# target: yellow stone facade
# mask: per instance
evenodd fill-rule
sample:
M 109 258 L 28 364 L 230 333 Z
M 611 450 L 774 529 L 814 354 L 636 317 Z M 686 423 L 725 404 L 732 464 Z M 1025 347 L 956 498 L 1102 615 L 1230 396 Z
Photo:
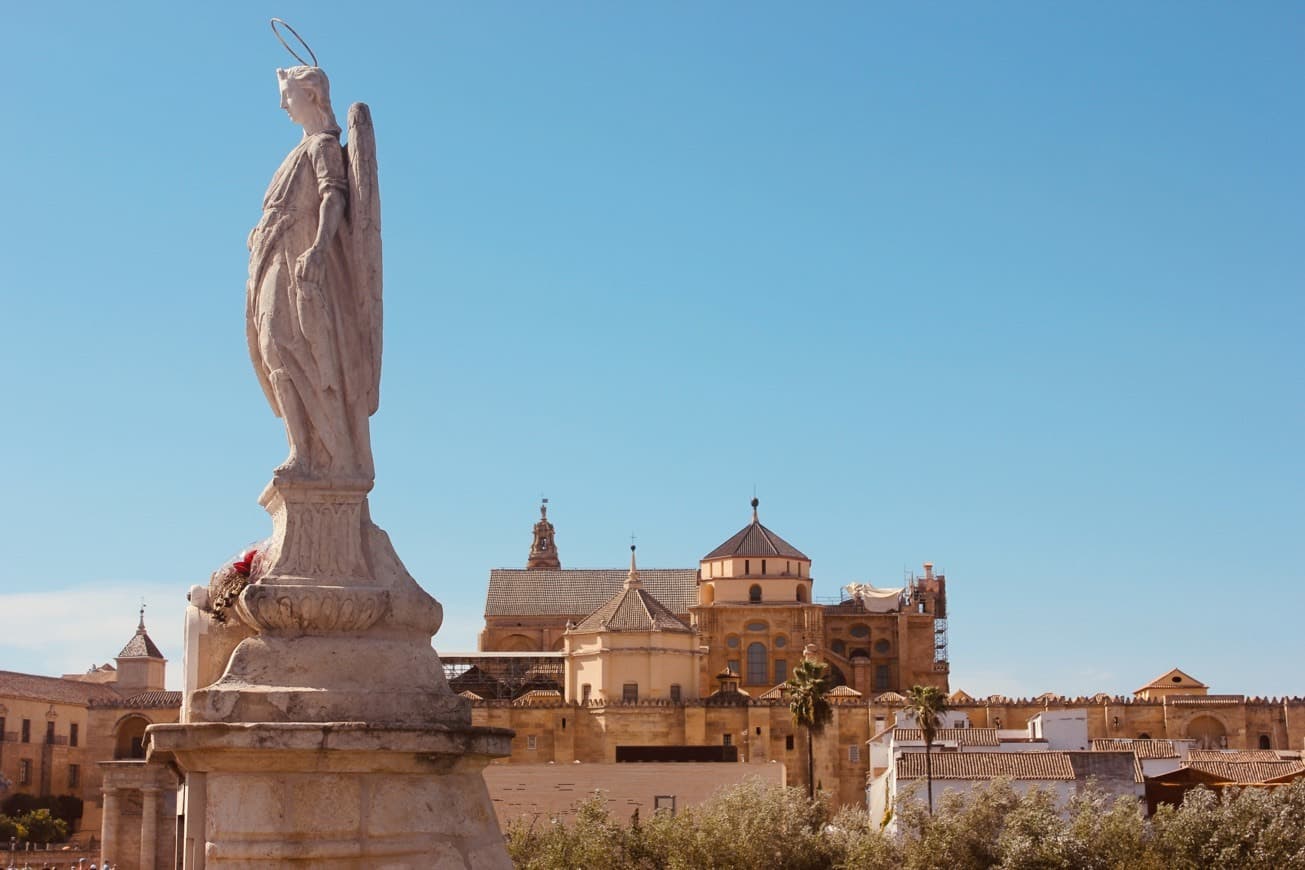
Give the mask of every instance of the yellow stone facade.
M 902 588 L 901 604 L 884 613 L 866 608 L 856 597 L 843 595 L 837 604 L 814 603 L 812 560 L 760 523 L 754 503 L 752 522 L 701 560 L 697 568 L 654 572 L 663 584 L 659 590 L 675 587 L 665 604 L 697 634 L 697 646 L 706 652 L 698 658 L 697 695 L 702 698 L 715 690 L 711 677 L 727 667 L 739 674 L 744 691 L 755 695 L 784 681 L 810 644 L 832 669 L 835 681 L 867 695 L 927 684 L 948 690 L 948 664 L 940 636 L 946 617 L 945 578 L 926 563 L 924 573 Z M 541 551 L 551 557 L 547 565 L 506 576 L 503 568 L 491 573 L 490 600 L 479 645 L 482 652 L 561 651 L 567 643 L 568 625 L 581 622 L 598 606 L 598 599 L 578 600 L 596 584 L 607 583 L 611 594 L 621 580 L 617 572 L 561 570 L 554 526 L 543 517 L 536 525 L 528 565 L 538 565 Z M 517 607 L 495 608 L 494 601 L 510 596 Z M 518 606 L 538 600 L 538 612 Z M 569 583 L 583 589 L 568 597 Z M 658 587 L 645 581 L 645 587 L 660 595 Z M 532 576 L 538 578 L 538 588 L 530 586 Z M 494 587 L 501 578 L 502 594 Z
M 99 666 L 86 673 L 52 677 L 0 671 L 0 772 L 12 783 L 8 793 L 41 796 L 73 795 L 83 800 L 83 814 L 72 835 L 85 846 L 108 835 L 110 847 L 121 846 L 111 857 L 124 870 L 157 864 L 140 860 L 145 850 L 162 857 L 169 856 L 175 830 L 175 782 L 165 770 L 146 770 L 144 739 L 149 724 L 177 722 L 182 693 L 165 691 L 165 660 L 144 629 L 143 615 L 136 632 L 112 664 Z M 146 840 L 155 848 L 146 850 L 143 845 Z
M 883 589 L 864 599 L 845 594 L 838 603 L 820 603 L 808 558 L 758 522 L 754 507 L 753 522 L 690 569 L 643 572 L 645 589 L 654 589 L 692 630 L 691 644 L 683 634 L 647 632 L 635 637 L 580 638 L 573 630 L 618 587 L 624 572 L 568 572 L 560 568 L 552 523 L 547 525 L 549 565 L 538 577 L 548 588 L 537 594 L 530 570 L 498 569 L 492 573 L 480 656 L 506 650 L 585 659 L 567 664 L 565 693 L 533 692 L 497 698 L 473 697 L 473 722 L 515 730 L 509 764 L 615 763 L 618 746 L 737 746 L 740 764 L 784 764 L 790 785 L 806 786 L 805 739 L 776 688 L 808 650 L 832 667 L 839 683 L 832 722 L 815 741 L 817 785 L 836 803 L 864 805 L 871 737 L 893 723 L 909 686 L 932 685 L 948 691 L 946 579 L 929 565 L 903 589 L 901 606 L 882 607 Z M 1212 694 L 1202 682 L 1175 668 L 1138 689 L 1132 697 L 973 698 L 960 690 L 951 694 L 951 705 L 975 726 L 1022 730 L 1040 711 L 1085 709 L 1090 738 L 1192 739 L 1205 748 L 1305 750 L 1305 698 L 1272 699 Z M 682 677 L 656 676 L 648 664 L 670 654 L 673 647 L 685 659 L 689 645 L 697 648 L 697 690 L 671 702 L 669 684 Z M 638 677 L 616 662 L 621 643 L 640 648 Z M 718 675 L 727 669 L 737 675 L 743 694 L 721 693 Z M 604 658 L 622 673 L 618 679 L 577 676 L 602 671 Z M 639 700 L 625 701 L 620 693 L 623 682 L 639 682 Z M 586 700 L 577 687 L 582 680 L 592 687 Z M 540 600 L 539 613 L 519 605 Z

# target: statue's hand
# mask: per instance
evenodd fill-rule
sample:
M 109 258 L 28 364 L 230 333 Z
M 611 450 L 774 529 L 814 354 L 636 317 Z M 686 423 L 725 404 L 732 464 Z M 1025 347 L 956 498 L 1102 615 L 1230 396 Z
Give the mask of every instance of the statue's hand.
M 318 248 L 309 248 L 296 261 L 295 273 L 302 283 L 316 285 L 320 283 L 324 270 L 324 255 Z

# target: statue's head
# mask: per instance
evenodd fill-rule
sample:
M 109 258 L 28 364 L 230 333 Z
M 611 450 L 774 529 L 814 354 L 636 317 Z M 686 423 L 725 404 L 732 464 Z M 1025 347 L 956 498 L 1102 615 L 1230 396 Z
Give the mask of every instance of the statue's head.
M 292 121 L 305 126 L 338 133 L 340 129 L 335 119 L 330 100 L 329 80 L 321 68 L 313 66 L 296 66 L 285 69 L 278 69 L 277 73 L 281 96 L 281 107 L 286 110 Z

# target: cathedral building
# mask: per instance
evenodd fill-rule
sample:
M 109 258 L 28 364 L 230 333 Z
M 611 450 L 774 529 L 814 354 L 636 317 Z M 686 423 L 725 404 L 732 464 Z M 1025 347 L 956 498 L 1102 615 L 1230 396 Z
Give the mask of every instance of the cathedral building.
M 805 737 L 793 723 L 781 685 L 802 657 L 813 656 L 831 668 L 833 718 L 815 742 L 815 784 L 837 804 L 866 804 L 867 785 L 885 772 L 870 765 L 874 741 L 896 725 L 910 686 L 931 685 L 942 689 L 964 727 L 1014 740 L 1048 715 L 1081 718 L 1093 748 L 1145 747 L 1178 740 L 1207 751 L 1273 753 L 1298 760 L 1305 741 L 1305 699 L 1218 695 L 1177 668 L 1140 687 L 1132 696 L 1064 697 L 1050 693 L 1035 698 L 975 697 L 949 686 L 946 578 L 929 563 L 897 589 L 850 582 L 828 599 L 817 594 L 810 556 L 761 523 L 755 498 L 750 522 L 688 568 L 638 568 L 633 554 L 628 569 L 563 568 L 554 527 L 543 504 L 525 567 L 491 569 L 478 653 L 441 655 L 451 685 L 472 701 L 473 723 L 515 729 L 509 765 L 523 765 L 518 784 L 494 799 L 512 802 L 527 783 L 560 782 L 557 764 L 605 765 L 587 775 L 618 785 L 628 780 L 617 762 L 653 758 L 686 762 L 707 757 L 782 767 L 788 785 L 806 785 Z
M 712 676 L 726 670 L 736 673 L 745 692 L 758 694 L 783 683 L 800 658 L 811 648 L 829 665 L 833 681 L 864 694 L 904 690 L 913 685 L 933 685 L 947 691 L 946 620 L 946 580 L 926 562 L 923 574 L 899 588 L 879 589 L 864 583 L 843 586 L 836 604 L 813 601 L 812 559 L 759 521 L 758 501 L 753 498 L 751 522 L 703 556 L 695 568 L 643 569 L 637 572 L 637 597 L 675 619 L 650 633 L 643 647 L 652 656 L 686 653 L 685 631 L 696 637 L 697 678 L 676 680 L 680 697 L 705 697 L 714 690 Z M 490 572 L 484 626 L 479 645 L 481 653 L 563 652 L 594 632 L 595 618 L 623 592 L 631 573 L 620 569 L 563 569 L 545 502 L 535 527 L 526 569 L 495 569 Z M 655 679 L 640 691 L 669 698 L 671 682 Z M 598 697 L 591 681 L 588 697 Z

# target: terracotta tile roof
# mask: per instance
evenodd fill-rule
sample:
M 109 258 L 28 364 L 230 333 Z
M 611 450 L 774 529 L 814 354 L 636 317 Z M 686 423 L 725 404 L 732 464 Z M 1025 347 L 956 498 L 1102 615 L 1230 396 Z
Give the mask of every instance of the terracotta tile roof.
M 1249 761 L 1245 762 L 1229 761 L 1189 761 L 1188 768 L 1217 776 L 1224 781 L 1242 784 L 1254 784 L 1284 777 L 1297 776 L 1305 776 L 1305 765 L 1297 761 Z
M 1276 762 L 1284 760 L 1273 750 L 1227 750 L 1193 749 L 1189 753 L 1188 759 L 1193 762 L 1198 761 L 1263 762 Z
M 857 698 L 862 697 L 862 693 L 851 688 L 845 685 L 841 685 L 835 687 L 827 692 L 827 696 L 835 698 Z
M 1078 781 L 1085 782 L 1092 780 L 1114 780 L 1129 778 L 1140 785 L 1145 780 L 1141 762 L 1132 750 L 1093 750 L 1066 750 L 1065 754 L 1069 757 Z
M 873 702 L 883 704 L 901 704 L 905 703 L 907 699 L 902 695 L 896 692 L 888 691 L 874 697 Z
M 0 696 L 69 704 L 89 705 L 92 701 L 103 700 L 118 702 L 122 697 L 111 688 L 103 684 L 5 671 L 0 671 Z
M 703 558 L 708 559 L 731 557 L 778 557 L 809 561 L 807 556 L 770 530 L 754 519 L 752 523 L 742 529 Z
M 484 616 L 552 616 L 582 619 L 595 611 L 622 589 L 629 569 L 501 569 L 491 569 Z M 697 603 L 697 569 L 683 569 L 639 569 L 643 586 L 676 615 L 687 616 L 690 606 Z
M 758 696 L 759 699 L 766 700 L 782 700 L 785 693 L 786 683 L 780 683 Z
M 942 779 L 984 780 L 1000 777 L 1022 780 L 1075 780 L 1075 773 L 1069 757 L 1064 752 L 941 752 L 932 754 L 932 775 L 935 780 Z M 926 774 L 926 762 L 924 752 L 902 753 L 897 762 L 897 776 L 899 780 L 924 778 Z
M 1197 696 L 1171 695 L 1164 698 L 1164 704 L 1172 706 L 1233 706 L 1243 704 L 1246 696 L 1238 694 L 1239 695 L 1211 695 Z
M 664 605 L 645 589 L 635 586 L 622 589 L 612 598 L 583 620 L 573 631 L 578 632 L 623 631 L 657 631 L 683 633 L 693 633 L 691 629 Z
M 935 742 L 956 742 L 961 745 L 972 746 L 988 746 L 995 747 L 1001 745 L 996 728 L 939 728 L 935 734 Z M 922 731 L 917 728 L 903 728 L 895 728 L 894 740 L 898 742 L 914 742 L 923 743 L 924 739 Z
M 1099 738 L 1091 740 L 1092 750 L 1097 751 L 1133 751 L 1139 759 L 1166 759 L 1179 757 L 1180 753 L 1172 740 L 1162 739 L 1126 739 Z
M 536 689 L 524 693 L 513 701 L 513 706 L 527 706 L 538 703 L 547 704 L 559 703 L 562 699 L 562 694 L 556 690 Z
M 148 635 L 143 627 L 140 627 L 134 635 L 118 654 L 117 658 L 135 658 L 146 657 L 163 659 L 164 656 Z
M 133 708 L 180 708 L 182 700 L 182 691 L 164 691 L 157 690 L 144 692 L 122 699 L 118 703 L 94 702 L 93 706 L 101 707 L 110 706 Z

